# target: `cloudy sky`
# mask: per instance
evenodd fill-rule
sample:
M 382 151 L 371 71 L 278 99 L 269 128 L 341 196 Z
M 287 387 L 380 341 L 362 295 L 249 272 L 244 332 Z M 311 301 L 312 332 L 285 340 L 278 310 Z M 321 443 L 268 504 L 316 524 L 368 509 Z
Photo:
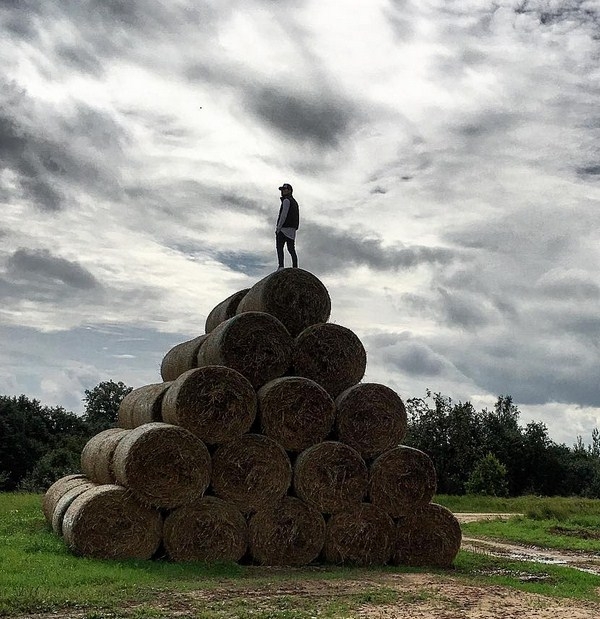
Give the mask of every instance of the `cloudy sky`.
M 367 380 L 386 383 L 404 398 L 424 396 L 427 388 L 480 407 L 491 407 L 499 394 L 511 394 L 525 422 L 544 421 L 553 440 L 572 444 L 580 434 L 587 443 L 600 418 L 600 0 L 220 0 L 6 0 L 1 2 L 0 177 L 0 394 L 31 396 L 81 413 L 84 391 L 109 378 L 135 387 L 160 381 L 159 364 L 170 347 L 203 333 L 206 314 L 225 297 L 256 282 L 275 269 L 274 230 L 281 182 L 293 183 L 302 218 L 297 243 L 300 265 L 322 279 L 332 297 L 332 320 L 357 332 L 368 352 Z

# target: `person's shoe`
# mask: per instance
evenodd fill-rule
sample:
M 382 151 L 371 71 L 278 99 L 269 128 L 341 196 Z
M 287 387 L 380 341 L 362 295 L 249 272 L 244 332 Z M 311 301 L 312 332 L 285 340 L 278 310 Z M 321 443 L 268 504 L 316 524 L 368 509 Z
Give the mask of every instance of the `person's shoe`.
M 278 266 L 277 271 L 284 269 L 284 267 L 282 266 Z

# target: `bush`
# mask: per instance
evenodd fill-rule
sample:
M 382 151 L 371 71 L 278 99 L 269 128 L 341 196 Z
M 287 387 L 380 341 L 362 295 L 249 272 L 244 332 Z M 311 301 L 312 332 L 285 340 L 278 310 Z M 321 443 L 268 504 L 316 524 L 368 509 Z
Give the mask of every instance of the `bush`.
M 38 460 L 33 469 L 23 480 L 19 487 L 20 490 L 28 492 L 43 492 L 52 484 L 60 478 L 70 474 L 80 473 L 80 453 L 65 447 L 60 447 L 49 452 L 44 455 Z
M 467 482 L 465 487 L 468 494 L 481 494 L 489 496 L 508 496 L 507 469 L 492 453 L 489 453 L 479 460 L 475 466 Z

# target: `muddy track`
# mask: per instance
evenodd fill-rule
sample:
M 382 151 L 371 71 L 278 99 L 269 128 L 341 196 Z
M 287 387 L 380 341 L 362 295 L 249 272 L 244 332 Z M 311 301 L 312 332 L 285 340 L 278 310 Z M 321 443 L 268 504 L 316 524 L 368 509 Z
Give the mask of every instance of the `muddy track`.
M 461 549 L 468 551 L 515 560 L 565 566 L 595 574 L 600 576 L 600 553 L 580 552 L 551 549 L 509 543 L 499 542 L 485 538 L 467 537 L 463 535 Z M 521 514 L 513 514 L 489 513 L 485 514 L 469 513 L 454 513 L 460 523 L 465 523 L 483 520 L 500 519 L 505 520 Z

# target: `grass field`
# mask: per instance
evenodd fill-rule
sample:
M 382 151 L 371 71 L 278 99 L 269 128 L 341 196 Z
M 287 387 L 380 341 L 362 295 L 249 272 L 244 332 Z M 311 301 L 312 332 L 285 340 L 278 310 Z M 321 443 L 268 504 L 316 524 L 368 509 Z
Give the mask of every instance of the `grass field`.
M 446 495 L 437 495 L 434 500 L 454 512 L 479 512 L 522 513 L 528 517 L 534 519 L 544 518 L 562 520 L 570 517 L 581 516 L 600 517 L 600 499 L 594 499 L 558 497 L 539 497 L 531 495 L 512 498 L 506 498 L 475 495 L 454 496 Z
M 436 501 L 455 512 L 491 512 L 522 513 L 524 517 L 517 517 L 506 521 L 496 520 L 475 522 L 461 525 L 463 532 L 468 535 L 508 541 L 526 545 L 530 544 L 547 548 L 595 553 L 600 553 L 600 500 L 558 497 L 541 497 L 528 496 L 506 499 L 494 497 L 464 496 L 442 496 L 436 497 Z
M 401 594 L 385 584 L 391 575 L 429 572 L 477 583 L 493 583 L 548 595 L 599 601 L 600 577 L 565 568 L 502 560 L 460 551 L 453 570 L 422 570 L 386 567 L 367 570 L 329 566 L 313 566 L 297 569 L 278 569 L 232 564 L 206 565 L 197 563 L 177 564 L 167 562 L 105 561 L 75 557 L 66 548 L 63 542 L 48 530 L 41 511 L 41 496 L 30 494 L 0 494 L 0 615 L 76 609 L 81 610 L 83 619 L 99 619 L 111 617 L 166 617 L 172 615 L 172 608 L 164 608 L 160 601 L 168 592 L 172 604 L 173 596 L 194 593 L 195 616 L 204 619 L 223 617 L 298 619 L 313 617 L 343 617 L 362 604 L 391 604 L 405 596 L 431 595 L 424 590 Z M 586 506 L 587 512 L 558 522 L 569 527 L 575 521 L 589 528 L 600 525 L 600 501 Z M 310 592 L 311 583 L 329 582 L 336 593 L 296 595 L 285 592 L 301 587 Z M 260 601 L 248 597 L 248 591 L 277 591 L 277 594 L 261 596 Z M 509 502 L 504 511 L 519 511 L 515 504 Z M 545 520 L 522 519 L 525 523 L 544 524 Z M 472 503 L 460 511 L 477 511 Z M 533 528 L 530 536 L 533 540 L 541 529 Z M 215 598 L 211 595 L 216 589 L 225 593 Z M 482 511 L 496 510 L 487 503 Z M 451 498 L 439 497 L 441 503 Z M 589 545 L 597 540 L 583 540 Z M 236 591 L 247 592 L 237 596 Z

